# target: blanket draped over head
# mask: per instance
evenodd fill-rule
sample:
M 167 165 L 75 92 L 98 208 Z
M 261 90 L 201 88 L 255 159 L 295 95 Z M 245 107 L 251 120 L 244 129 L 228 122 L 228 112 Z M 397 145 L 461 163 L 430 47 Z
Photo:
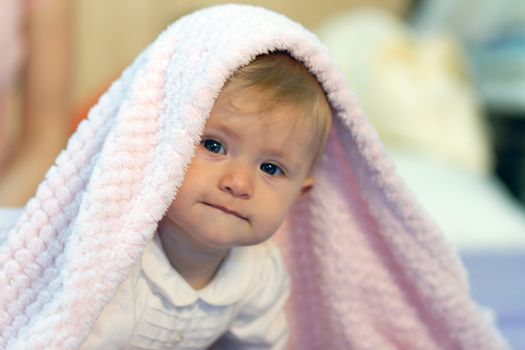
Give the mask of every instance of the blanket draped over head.
M 87 338 L 91 328 L 154 234 L 158 223 L 175 197 L 214 102 L 226 81 L 237 68 L 247 64 L 258 55 L 278 50 L 285 51 L 304 64 L 322 85 L 333 111 L 333 126 L 318 170 L 314 189 L 294 206 L 276 236 L 292 278 L 292 295 L 287 305 L 291 349 L 495 349 L 506 348 L 505 342 L 470 297 L 465 271 L 453 250 L 407 191 L 397 175 L 378 138 L 358 106 L 343 77 L 326 50 L 312 33 L 285 17 L 254 6 L 224 5 L 205 9 L 181 18 L 161 34 L 112 85 L 77 130 L 14 226 L 1 235 L 0 256 L 0 348 L 25 349 L 75 349 Z

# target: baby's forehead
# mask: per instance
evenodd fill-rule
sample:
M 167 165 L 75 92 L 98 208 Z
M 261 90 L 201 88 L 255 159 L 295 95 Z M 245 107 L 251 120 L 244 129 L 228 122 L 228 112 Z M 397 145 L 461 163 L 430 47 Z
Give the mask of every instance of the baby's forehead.
M 244 115 L 237 118 L 226 117 L 223 121 L 227 127 L 237 127 L 237 132 L 244 139 L 255 145 L 255 147 L 265 154 L 270 154 L 287 159 L 291 160 L 299 166 L 308 166 L 315 157 L 319 143 L 317 140 L 319 136 L 316 127 L 311 118 L 305 116 L 303 112 L 294 107 L 283 105 L 279 106 L 274 106 L 259 113 L 248 116 Z
M 265 113 L 261 113 L 258 117 L 264 127 L 260 132 L 264 132 L 273 126 L 273 130 L 283 128 L 288 132 L 287 143 L 294 142 L 301 143 L 303 147 L 308 145 L 315 149 L 316 140 L 321 137 L 321 131 L 320 124 L 322 123 L 316 115 L 310 109 L 305 106 L 295 102 L 290 102 L 285 101 L 265 107 Z
M 282 100 L 268 99 L 264 92 L 244 90 L 244 91 L 229 89 L 223 94 L 221 94 L 220 101 L 223 113 L 219 113 L 223 123 L 227 123 L 231 122 L 231 118 L 242 117 L 248 123 L 256 121 L 262 126 L 261 133 L 269 129 L 282 128 L 289 130 L 297 136 L 312 137 L 315 133 L 316 116 L 311 111 L 310 106 L 296 101 L 283 99 Z

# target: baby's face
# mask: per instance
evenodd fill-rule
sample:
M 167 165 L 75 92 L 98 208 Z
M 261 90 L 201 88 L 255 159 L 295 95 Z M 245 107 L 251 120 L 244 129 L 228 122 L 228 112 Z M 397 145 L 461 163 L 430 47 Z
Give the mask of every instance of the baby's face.
M 178 235 L 196 248 L 203 250 L 257 244 L 269 238 L 278 229 L 290 207 L 299 195 L 308 191 L 314 183 L 309 171 L 315 153 L 312 138 L 316 136 L 310 120 L 299 113 L 299 109 L 287 104 L 270 109 L 264 107 L 261 97 L 255 91 L 247 92 L 225 87 L 219 97 L 204 130 L 201 141 L 186 173 L 185 179 L 165 217 Z

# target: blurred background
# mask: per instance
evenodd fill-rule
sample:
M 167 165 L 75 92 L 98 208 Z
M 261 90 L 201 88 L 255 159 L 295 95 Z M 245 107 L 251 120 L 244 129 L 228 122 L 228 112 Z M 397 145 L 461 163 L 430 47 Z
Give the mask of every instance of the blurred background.
M 515 349 L 525 349 L 525 280 L 521 272 L 525 263 L 525 0 L 329 0 L 307 3 L 299 0 L 237 1 L 263 6 L 289 16 L 316 33 L 330 49 L 405 182 L 457 249 L 467 267 L 474 296 L 503 331 Z M 6 214 L 10 209 L 24 206 L 74 129 L 109 85 L 166 26 L 181 16 L 197 9 L 225 1 L 123 0 L 0 0 L 0 205 Z

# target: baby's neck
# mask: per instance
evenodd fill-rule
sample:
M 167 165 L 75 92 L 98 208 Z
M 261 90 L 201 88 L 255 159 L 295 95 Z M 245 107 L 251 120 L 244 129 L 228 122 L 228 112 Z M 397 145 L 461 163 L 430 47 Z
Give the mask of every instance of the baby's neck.
M 193 289 L 198 290 L 206 286 L 214 277 L 228 251 L 220 251 L 207 253 L 197 252 L 176 239 L 172 232 L 167 232 L 169 229 L 159 227 L 159 237 L 166 255 L 172 266 L 186 281 Z

